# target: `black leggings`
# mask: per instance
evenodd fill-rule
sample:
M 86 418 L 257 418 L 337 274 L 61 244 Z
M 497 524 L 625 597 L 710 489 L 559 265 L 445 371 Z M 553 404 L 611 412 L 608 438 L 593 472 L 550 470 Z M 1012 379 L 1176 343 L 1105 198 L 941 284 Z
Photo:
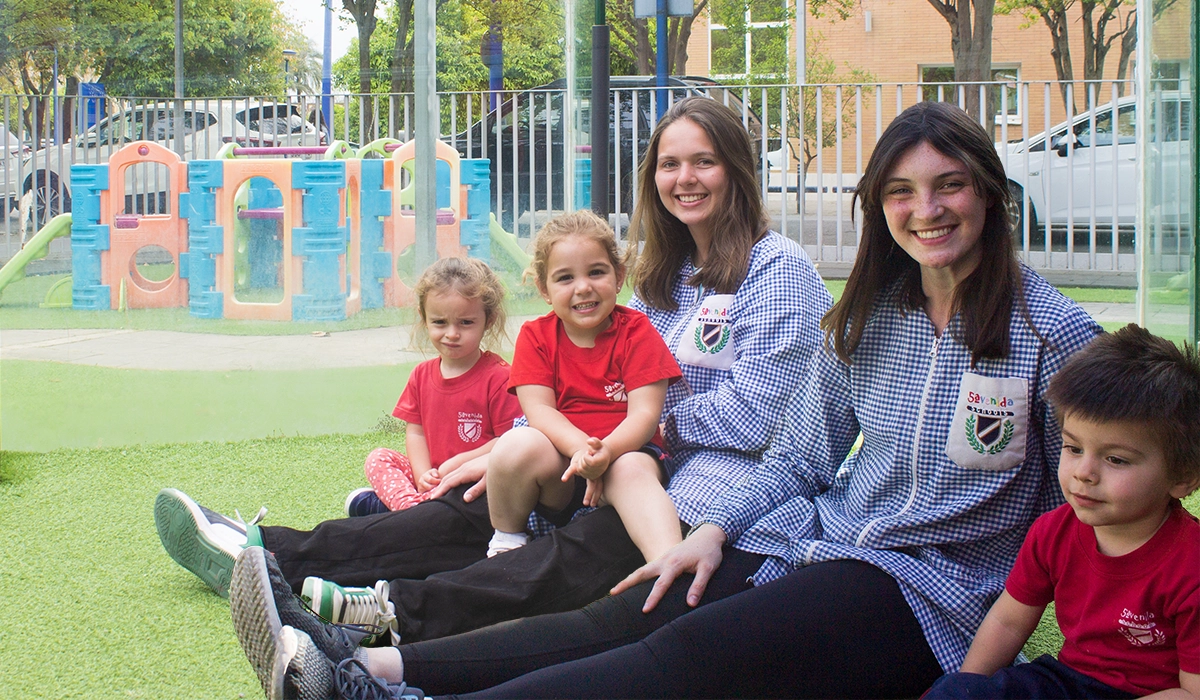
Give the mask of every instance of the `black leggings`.
M 639 640 L 691 610 L 684 598 L 693 576 L 681 576 L 652 613 L 645 614 L 640 611 L 654 582 L 646 582 L 619 595 L 604 597 L 582 608 L 554 614 L 543 614 L 493 625 L 468 633 L 401 646 L 400 651 L 405 663 L 405 681 L 427 693 L 463 693 L 490 687 L 535 670 L 607 651 Z M 766 558 L 725 547 L 723 562 L 707 587 L 701 603 L 708 603 L 748 590 L 748 578 L 760 568 Z
M 835 561 L 808 566 L 770 583 L 707 604 L 672 621 L 640 641 L 593 656 L 544 668 L 467 697 L 476 698 L 538 698 L 871 697 L 917 697 L 943 673 L 896 581 L 877 567 L 857 561 Z M 420 681 L 406 672 L 406 680 L 419 687 Z

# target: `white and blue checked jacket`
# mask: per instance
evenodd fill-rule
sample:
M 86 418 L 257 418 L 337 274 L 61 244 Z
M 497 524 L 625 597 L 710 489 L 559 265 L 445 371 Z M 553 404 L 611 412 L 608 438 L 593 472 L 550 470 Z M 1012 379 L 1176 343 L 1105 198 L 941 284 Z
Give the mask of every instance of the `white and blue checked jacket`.
M 736 548 L 770 557 L 753 579 L 759 585 L 810 563 L 843 559 L 861 560 L 882 568 L 897 580 L 943 669 L 957 670 L 984 615 L 1001 590 L 1027 530 L 1036 516 L 1063 502 L 1055 477 L 1061 445 L 1060 429 L 1044 399 L 1049 380 L 1069 356 L 1089 342 L 1102 330 L 1085 312 L 1028 268 L 1022 270 L 1030 316 L 1048 344 L 1043 344 L 1014 307 L 1010 326 L 1011 350 L 1005 360 L 983 359 L 972 369 L 970 352 L 961 342 L 961 318 L 956 316 L 939 340 L 924 312 L 903 312 L 896 300 L 897 284 L 880 298 L 849 367 L 827 349 L 814 354 L 807 384 L 787 410 L 787 418 L 759 470 L 715 503 L 699 521 L 719 525 Z M 1028 419 L 1024 461 L 1001 471 L 962 468 L 946 455 L 946 446 L 965 371 L 989 377 L 1018 377 L 1027 380 Z M 861 430 L 865 441 L 855 454 L 846 457 Z
M 729 369 L 718 369 L 679 362 L 684 379 L 668 388 L 664 417 L 670 477 L 667 489 L 683 521 L 694 524 L 719 495 L 745 479 L 756 469 L 791 398 L 801 384 L 807 364 L 822 341 L 818 323 L 833 301 L 809 257 L 797 244 L 771 231 L 752 248 L 747 275 L 728 306 L 734 359 Z M 674 312 L 650 307 L 635 296 L 629 306 L 645 313 L 676 356 L 701 302 L 712 292 L 687 284 L 696 270 L 688 260 L 677 273 L 673 296 L 679 306 Z

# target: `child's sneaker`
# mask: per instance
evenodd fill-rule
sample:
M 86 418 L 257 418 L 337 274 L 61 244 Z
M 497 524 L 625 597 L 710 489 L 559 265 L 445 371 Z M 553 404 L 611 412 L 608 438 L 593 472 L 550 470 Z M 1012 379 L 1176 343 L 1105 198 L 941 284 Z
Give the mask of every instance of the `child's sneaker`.
M 316 576 L 308 576 L 303 583 L 300 598 L 315 613 L 325 620 L 335 624 L 345 624 L 389 629 L 392 645 L 400 644 L 400 638 L 394 603 L 389 600 L 390 587 L 388 581 L 378 580 L 374 588 L 358 587 L 344 587 Z
M 168 488 L 160 491 L 156 498 L 154 512 L 156 530 L 165 549 L 173 560 L 200 578 L 222 597 L 228 597 L 228 590 L 235 559 L 247 543 L 247 530 L 262 520 L 267 512 L 263 507 L 249 525 L 239 519 L 235 520 L 200 505 L 177 489 Z
M 363 487 L 350 492 L 345 501 L 345 511 L 348 517 L 359 517 L 389 512 L 389 508 L 383 503 L 374 490 L 369 487 Z

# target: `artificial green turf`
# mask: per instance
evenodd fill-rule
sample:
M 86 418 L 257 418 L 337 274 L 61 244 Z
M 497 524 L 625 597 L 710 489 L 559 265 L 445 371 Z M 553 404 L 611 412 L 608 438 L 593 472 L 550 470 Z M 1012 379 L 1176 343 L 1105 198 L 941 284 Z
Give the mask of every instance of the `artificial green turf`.
M 249 518 L 264 503 L 271 509 L 270 524 L 306 527 L 340 515 L 345 492 L 365 484 L 361 464 L 372 447 L 402 445 L 401 435 L 373 433 L 312 438 L 277 438 L 224 443 L 198 443 L 36 453 L 0 452 L 0 527 L 6 545 L 0 549 L 0 592 L 7 610 L 0 618 L 0 696 L 7 698 L 257 698 L 262 692 L 233 634 L 227 602 L 170 559 L 161 546 L 153 524 L 153 498 L 163 486 L 178 487 L 207 506 L 232 514 L 236 508 Z
M 234 371 L 222 372 L 130 370 L 36 361 L 4 360 L 0 365 L 3 395 L 0 405 L 0 442 L 6 450 L 29 451 L 266 437 L 366 432 L 391 411 L 415 363 L 393 366 L 285 371 Z
M 255 698 L 262 693 L 233 633 L 227 603 L 167 556 L 153 526 L 153 499 L 160 488 L 177 487 L 203 504 L 228 514 L 239 508 L 246 517 L 267 504 L 270 524 L 306 528 L 341 514 L 343 494 L 364 483 L 360 464 L 373 447 L 401 445 L 403 438 L 399 432 L 373 432 L 365 434 L 275 438 L 219 443 L 208 442 L 38 453 L 0 452 L 0 532 L 5 533 L 5 546 L 0 549 L 0 594 L 9 606 L 0 620 L 0 677 L 4 678 L 3 698 Z M 1056 652 L 1061 643 L 1052 617 L 1047 617 L 1024 650 L 1028 656 Z M 1194 495 L 1184 503 L 1194 512 L 1200 512 L 1200 497 Z

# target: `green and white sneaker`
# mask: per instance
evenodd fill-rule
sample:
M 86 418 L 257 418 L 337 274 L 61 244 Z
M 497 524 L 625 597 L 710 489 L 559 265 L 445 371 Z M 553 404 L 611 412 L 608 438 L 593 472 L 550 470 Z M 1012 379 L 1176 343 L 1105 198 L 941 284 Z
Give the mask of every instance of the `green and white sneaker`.
M 303 582 L 300 598 L 311 610 L 322 618 L 334 624 L 345 624 L 388 629 L 390 644 L 399 646 L 400 638 L 394 603 L 389 599 L 390 585 L 386 580 L 378 580 L 374 588 L 360 587 L 344 587 L 319 577 L 309 576 Z
M 154 510 L 156 530 L 165 549 L 172 559 L 197 576 L 223 597 L 227 597 L 235 559 L 246 545 L 248 529 L 257 525 L 266 515 L 266 507 L 262 508 L 250 524 L 242 521 L 239 514 L 236 520 L 201 506 L 181 491 L 167 487 L 157 494 Z

